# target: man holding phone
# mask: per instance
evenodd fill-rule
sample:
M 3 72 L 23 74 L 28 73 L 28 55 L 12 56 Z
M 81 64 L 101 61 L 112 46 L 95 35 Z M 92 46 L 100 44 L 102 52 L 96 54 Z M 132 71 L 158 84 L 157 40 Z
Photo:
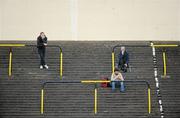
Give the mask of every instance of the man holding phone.
M 45 62 L 45 55 L 47 43 L 47 38 L 44 32 L 41 32 L 37 39 L 37 43 L 38 53 L 40 57 L 40 69 L 46 68 L 47 70 L 48 68 L 48 67 Z

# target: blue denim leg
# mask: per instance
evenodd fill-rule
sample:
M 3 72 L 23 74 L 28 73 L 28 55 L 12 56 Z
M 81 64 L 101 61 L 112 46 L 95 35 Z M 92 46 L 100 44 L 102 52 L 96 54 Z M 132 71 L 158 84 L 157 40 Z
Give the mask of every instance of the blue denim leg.
M 115 82 L 111 82 L 112 90 L 113 91 L 115 91 Z
M 120 91 L 123 92 L 125 91 L 124 83 L 122 82 L 120 82 Z

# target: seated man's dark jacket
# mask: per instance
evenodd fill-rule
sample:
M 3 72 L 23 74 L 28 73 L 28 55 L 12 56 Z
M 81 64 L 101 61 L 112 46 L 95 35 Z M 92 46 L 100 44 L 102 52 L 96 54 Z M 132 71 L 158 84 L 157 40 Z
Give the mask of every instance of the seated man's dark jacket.
M 37 39 L 37 47 L 38 49 L 42 49 L 45 48 L 44 42 L 45 43 L 47 43 L 47 38 L 46 36 L 43 40 L 41 36 L 40 35 Z
M 119 64 L 128 64 L 129 62 L 129 54 L 125 51 L 123 56 L 122 54 L 122 50 L 119 55 Z

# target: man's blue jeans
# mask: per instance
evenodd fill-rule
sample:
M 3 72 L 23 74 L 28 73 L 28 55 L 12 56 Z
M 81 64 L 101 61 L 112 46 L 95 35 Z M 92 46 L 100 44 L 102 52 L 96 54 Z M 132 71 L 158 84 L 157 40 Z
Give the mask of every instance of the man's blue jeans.
M 125 90 L 124 83 L 121 81 L 113 81 L 111 82 L 112 90 L 112 91 L 116 91 L 115 90 L 116 85 L 119 86 L 119 90 L 122 92 L 126 91 Z

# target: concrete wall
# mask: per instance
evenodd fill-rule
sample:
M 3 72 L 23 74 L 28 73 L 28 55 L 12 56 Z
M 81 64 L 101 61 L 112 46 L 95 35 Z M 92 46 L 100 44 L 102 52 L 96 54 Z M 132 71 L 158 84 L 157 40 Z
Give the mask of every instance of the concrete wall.
M 67 0 L 0 0 L 1 2 L 0 4 L 3 4 L 3 8 L 2 13 L 3 11 L 2 22 L 3 20 L 2 28 L 3 26 L 2 37 L 4 39 L 16 39 L 23 40 L 32 39 L 36 40 L 36 38 L 39 34 L 39 32 L 44 31 L 50 39 L 67 39 L 71 38 L 70 35 L 71 31 L 70 30 L 70 26 L 69 1 Z
M 47 35 L 50 40 L 180 40 L 180 0 L 0 0 L 0 8 L 1 12 L 0 19 L 0 40 L 35 40 L 40 31 L 44 31 Z
M 177 23 L 178 29 L 178 40 L 180 40 L 180 2 L 179 0 L 178 7 L 178 25 Z

